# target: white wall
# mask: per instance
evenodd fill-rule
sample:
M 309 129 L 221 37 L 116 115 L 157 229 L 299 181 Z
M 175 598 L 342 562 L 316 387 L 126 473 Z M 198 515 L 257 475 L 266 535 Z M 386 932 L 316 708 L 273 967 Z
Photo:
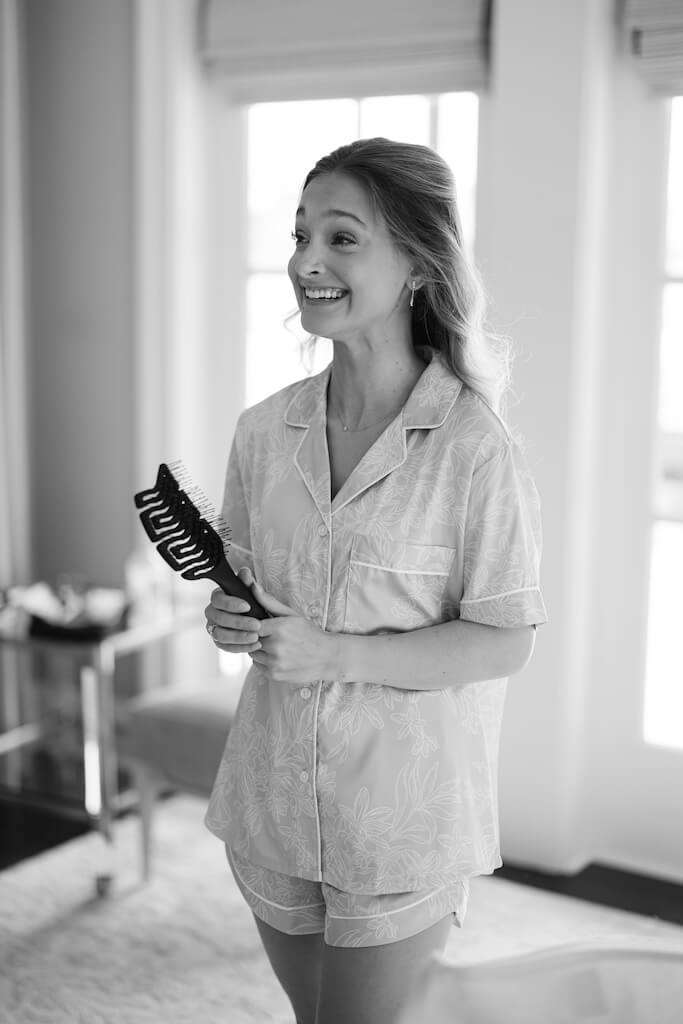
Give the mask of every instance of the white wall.
M 220 507 L 227 453 L 244 394 L 244 321 L 227 300 L 239 285 L 234 282 L 238 257 L 231 242 L 236 229 L 227 212 L 229 189 L 243 191 L 243 161 L 232 159 L 228 142 L 240 129 L 240 118 L 227 118 L 222 98 L 210 85 L 196 57 L 197 5 L 194 0 L 138 0 L 134 3 L 135 69 L 135 153 L 136 226 L 133 244 L 137 283 L 135 309 L 136 326 L 135 399 L 139 428 L 133 460 L 136 489 L 150 485 L 159 462 L 181 459 L 215 506 Z M 176 639 L 167 663 L 166 677 L 179 685 L 192 685 L 217 673 L 216 650 L 202 633 Z M 198 612 L 207 602 L 213 583 L 188 583 L 168 570 L 169 581 L 183 604 L 195 603 Z M 149 542 L 137 526 L 134 543 L 142 550 L 149 551 Z M 232 290 L 226 286 L 232 274 Z
M 29 241 L 29 277 L 32 444 L 33 566 L 36 578 L 52 578 L 59 572 L 83 573 L 91 582 L 115 584 L 122 581 L 122 561 L 131 546 L 133 525 L 129 510 L 133 485 L 131 454 L 134 445 L 132 271 L 133 190 L 132 185 L 132 10 L 130 2 L 109 3 L 105 0 L 59 0 L 58 4 L 32 0 L 25 3 Z
M 81 573 L 100 583 L 121 584 L 125 559 L 141 536 L 132 506 L 133 491 L 151 482 L 161 459 L 183 458 L 214 499 L 219 497 L 226 450 L 243 393 L 243 325 L 225 303 L 231 225 L 223 208 L 222 195 L 239 186 L 241 168 L 227 159 L 223 103 L 206 81 L 195 57 L 196 0 L 59 0 L 59 4 L 25 0 L 28 151 L 29 277 L 35 576 L 48 579 L 62 571 Z
M 504 858 L 552 871 L 574 871 L 594 859 L 683 881 L 682 755 L 647 748 L 642 740 L 642 696 L 649 539 L 649 492 L 657 336 L 658 273 L 661 266 L 662 180 L 666 108 L 639 84 L 613 24 L 613 4 L 606 0 L 578 0 L 571 4 L 541 0 L 511 0 L 496 5 L 492 89 L 482 102 L 477 239 L 478 256 L 493 300 L 496 325 L 513 336 L 518 352 L 514 377 L 519 402 L 509 418 L 528 440 L 528 453 L 542 497 L 545 537 L 542 582 L 551 621 L 539 630 L 535 655 L 526 671 L 510 682 L 501 753 L 501 811 Z
M 517 349 L 514 387 L 520 403 L 511 409 L 510 419 L 529 441 L 528 453 L 542 498 L 545 537 L 542 582 L 551 622 L 540 630 L 534 659 L 524 675 L 511 681 L 504 728 L 501 773 L 501 800 L 504 853 L 515 861 L 533 861 L 558 870 L 577 867 L 582 861 L 580 814 L 580 774 L 586 678 L 586 630 L 590 624 L 586 572 L 592 538 L 588 521 L 593 472 L 590 443 L 593 431 L 597 345 L 590 277 L 599 272 L 598 221 L 588 222 L 583 210 L 600 188 L 601 175 L 594 165 L 600 158 L 599 130 L 604 119 L 600 64 L 605 52 L 602 3 L 548 4 L 522 0 L 497 6 L 492 90 L 482 105 L 478 191 L 477 245 L 479 260 L 493 300 L 496 323 L 512 336 Z
M 221 95 L 209 83 L 196 56 L 196 3 L 192 0 L 151 0 L 135 4 L 136 64 L 136 138 L 135 161 L 137 200 L 136 238 L 138 281 L 136 310 L 140 349 L 137 366 L 141 435 L 136 471 L 142 487 L 160 459 L 182 458 L 205 487 L 222 480 L 228 445 L 242 398 L 244 324 L 240 314 L 227 304 L 228 283 L 239 263 L 230 240 L 236 229 L 228 213 L 227 196 L 243 188 L 242 160 L 232 157 L 229 141 L 240 129 L 238 117 L 230 124 Z

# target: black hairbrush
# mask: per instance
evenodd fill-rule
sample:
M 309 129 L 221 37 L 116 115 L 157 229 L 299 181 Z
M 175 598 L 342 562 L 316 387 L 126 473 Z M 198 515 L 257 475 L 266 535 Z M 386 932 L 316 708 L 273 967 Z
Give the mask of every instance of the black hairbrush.
M 225 593 L 245 600 L 250 606 L 249 614 L 258 619 L 268 618 L 268 614 L 256 600 L 250 590 L 233 571 L 225 557 L 225 549 L 230 541 L 230 530 L 221 517 L 217 515 L 204 495 L 192 482 L 181 463 L 173 463 L 172 468 L 163 462 L 159 468 L 154 486 L 137 493 L 134 498 L 143 528 L 163 559 L 187 580 L 210 579 L 217 583 Z

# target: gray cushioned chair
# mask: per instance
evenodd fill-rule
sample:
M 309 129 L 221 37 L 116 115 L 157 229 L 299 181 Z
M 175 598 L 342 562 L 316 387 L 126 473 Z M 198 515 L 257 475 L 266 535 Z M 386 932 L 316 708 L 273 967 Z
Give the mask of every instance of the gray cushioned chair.
M 151 861 L 152 817 L 155 800 L 162 791 L 178 790 L 208 797 L 214 780 L 239 698 L 240 686 L 231 680 L 220 680 L 210 686 L 194 691 L 166 688 L 142 695 L 129 703 L 119 745 L 120 759 L 132 772 L 140 806 L 143 874 L 145 879 L 149 878 Z

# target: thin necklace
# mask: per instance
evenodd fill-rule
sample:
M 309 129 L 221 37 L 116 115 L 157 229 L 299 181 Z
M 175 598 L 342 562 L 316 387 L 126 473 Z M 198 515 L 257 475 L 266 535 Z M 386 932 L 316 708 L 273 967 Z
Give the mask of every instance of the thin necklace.
M 338 410 L 332 407 L 328 407 L 328 414 L 332 413 L 334 417 L 338 420 L 344 432 L 353 433 L 360 433 L 371 429 L 378 426 L 383 423 L 396 416 L 402 405 L 396 408 L 379 420 L 362 427 L 350 428 L 343 420 Z

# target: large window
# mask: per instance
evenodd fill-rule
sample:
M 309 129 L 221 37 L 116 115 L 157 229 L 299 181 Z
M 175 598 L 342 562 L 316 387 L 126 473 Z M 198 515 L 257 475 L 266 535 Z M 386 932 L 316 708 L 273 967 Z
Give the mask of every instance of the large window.
M 306 173 L 322 155 L 353 139 L 382 135 L 396 140 L 431 145 L 448 161 L 454 172 L 465 238 L 471 246 L 474 230 L 478 109 L 477 95 L 470 93 L 451 93 L 434 96 L 416 95 L 255 104 L 248 109 L 248 265 L 246 269 L 247 322 L 246 405 L 250 405 L 308 373 L 324 368 L 331 356 L 329 343 L 320 340 L 307 359 L 302 350 L 303 335 L 296 315 L 296 303 L 285 269 L 292 250 L 291 234 L 298 197 Z
M 654 490 L 651 567 L 644 719 L 645 742 L 663 746 L 683 748 L 683 648 L 681 641 L 683 598 L 683 96 L 673 99 L 672 106 L 668 183 L 667 238 L 662 297 L 658 418 L 657 429 L 657 475 Z

